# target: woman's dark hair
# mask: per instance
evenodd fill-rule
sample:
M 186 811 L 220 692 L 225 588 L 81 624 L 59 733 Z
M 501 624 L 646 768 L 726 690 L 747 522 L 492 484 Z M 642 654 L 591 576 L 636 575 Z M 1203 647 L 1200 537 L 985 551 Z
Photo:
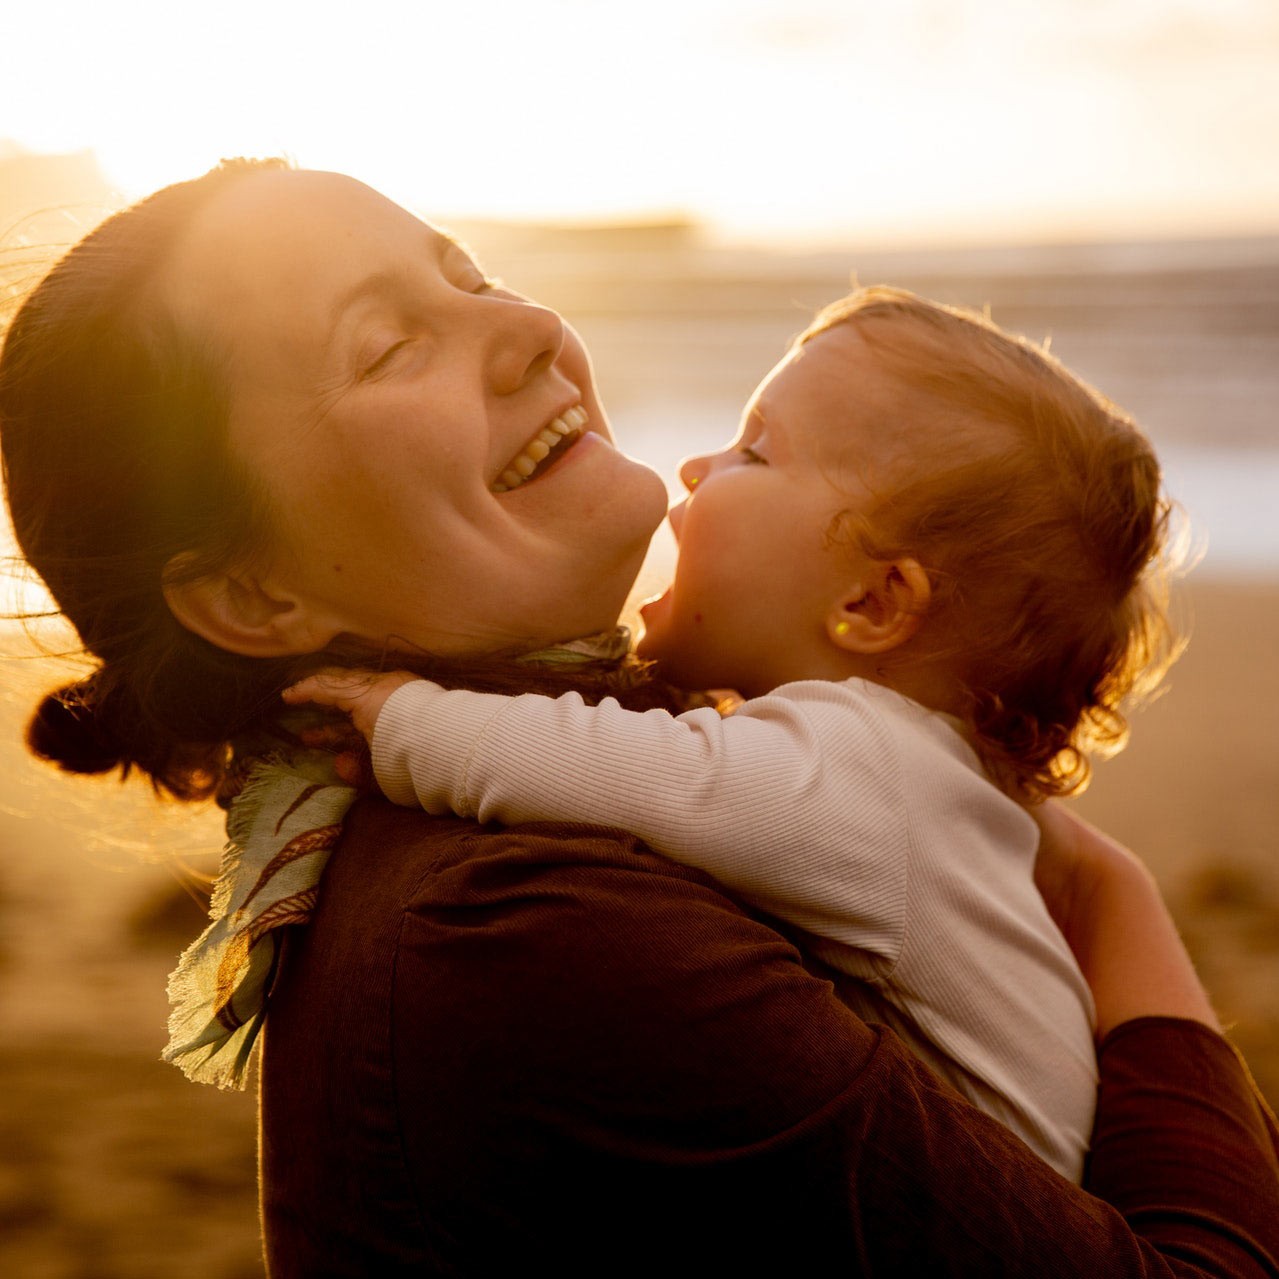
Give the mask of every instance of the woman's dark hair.
M 23 303 L 9 328 L 0 360 L 0 442 L 8 501 L 19 546 L 98 665 L 90 676 L 44 698 L 27 731 L 32 752 L 75 772 L 142 769 L 157 786 L 185 800 L 212 795 L 224 774 L 230 739 L 278 711 L 280 689 L 319 664 L 377 664 L 381 654 L 354 643 L 299 658 L 250 658 L 223 651 L 180 626 L 165 603 L 162 586 L 174 580 L 174 562 L 191 581 L 227 566 L 265 544 L 268 510 L 258 487 L 227 452 L 228 390 L 219 358 L 197 335 L 183 331 L 159 300 L 158 279 L 181 237 L 212 199 L 247 175 L 289 167 L 281 160 L 226 160 L 202 177 L 168 187 L 106 220 L 62 257 Z M 590 671 L 513 669 L 509 658 L 451 661 L 427 657 L 408 663 L 442 682 L 497 690 L 591 683 Z M 643 677 L 625 666 L 595 673 L 604 684 L 645 685 Z

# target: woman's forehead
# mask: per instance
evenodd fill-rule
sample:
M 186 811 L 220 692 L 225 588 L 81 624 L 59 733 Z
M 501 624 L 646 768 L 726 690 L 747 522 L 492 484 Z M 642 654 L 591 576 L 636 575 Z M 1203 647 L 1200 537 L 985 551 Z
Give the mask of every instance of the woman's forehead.
M 287 346 L 295 356 L 319 347 L 345 298 L 358 295 L 366 280 L 399 266 L 409 246 L 440 235 L 419 219 L 362 184 L 343 175 L 306 171 L 270 171 L 248 175 L 215 198 L 195 219 L 164 270 L 161 288 L 168 305 L 177 315 L 212 337 L 241 350 L 263 340 Z

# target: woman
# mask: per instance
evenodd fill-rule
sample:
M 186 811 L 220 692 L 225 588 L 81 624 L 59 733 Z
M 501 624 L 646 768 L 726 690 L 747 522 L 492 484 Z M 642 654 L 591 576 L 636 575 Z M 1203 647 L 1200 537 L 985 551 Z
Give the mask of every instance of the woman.
M 1054 813 L 1041 880 L 1097 994 L 1102 1087 L 1090 1182 L 1118 1211 L 1057 1178 L 1012 1137 L 933 1079 L 892 1036 L 857 1019 L 787 941 L 695 873 L 669 864 L 617 831 L 540 825 L 504 830 L 358 802 L 293 750 L 289 768 L 260 774 L 231 808 L 244 847 L 284 840 L 249 873 L 234 870 L 220 897 L 251 925 L 218 942 L 214 1027 L 191 1041 L 212 1062 L 247 1051 L 262 986 L 271 984 L 261 1078 L 263 1213 L 271 1274 L 501 1273 L 542 1263 L 562 1273 L 730 1268 L 795 1271 L 820 1262 L 863 1273 L 1273 1274 L 1279 1249 L 1279 1174 L 1265 1115 L 1223 1039 L 1150 883 L 1121 852 Z M 0 365 L 0 420 L 11 509 L 21 545 L 101 665 L 92 679 L 44 705 L 31 730 L 36 750 L 81 771 L 137 767 L 179 796 L 234 789 L 240 756 L 289 739 L 277 691 L 311 667 L 391 650 L 444 682 L 617 692 L 638 705 L 664 696 L 602 647 L 561 641 L 611 629 L 664 504 L 660 482 L 612 447 L 581 344 L 553 313 L 488 283 L 461 248 L 349 178 L 236 164 L 153 197 L 88 238 L 39 288 L 12 327 Z M 316 896 L 315 853 L 339 842 Z M 297 814 L 332 801 L 293 838 Z

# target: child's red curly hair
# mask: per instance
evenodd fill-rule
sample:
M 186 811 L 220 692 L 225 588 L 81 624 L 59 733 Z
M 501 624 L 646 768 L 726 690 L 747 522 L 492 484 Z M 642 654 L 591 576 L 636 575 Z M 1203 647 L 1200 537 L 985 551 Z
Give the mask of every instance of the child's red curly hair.
M 1161 470 L 1150 443 L 1129 416 L 1028 340 L 1009 335 L 978 314 L 923 300 L 907 291 L 879 286 L 860 290 L 824 309 L 797 340 L 798 346 L 836 325 L 851 324 L 903 390 L 905 401 L 929 420 L 907 424 L 906 431 L 927 430 L 927 460 L 916 475 L 883 487 L 866 516 L 842 515 L 839 533 L 856 539 L 865 553 L 883 562 L 908 554 L 926 568 L 933 590 L 922 660 L 950 664 L 963 686 L 958 709 L 985 764 L 996 780 L 1026 802 L 1080 792 L 1089 778 L 1088 749 L 1111 754 L 1127 741 L 1126 700 L 1154 689 L 1180 650 L 1166 613 L 1170 503 L 1161 491 Z

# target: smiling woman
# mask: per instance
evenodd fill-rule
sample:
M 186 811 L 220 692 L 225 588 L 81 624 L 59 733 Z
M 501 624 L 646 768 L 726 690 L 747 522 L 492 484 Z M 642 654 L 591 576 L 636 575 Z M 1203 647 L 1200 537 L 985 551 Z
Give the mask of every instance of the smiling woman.
M 245 565 L 170 587 L 169 602 L 185 625 L 225 648 L 256 656 L 313 651 L 343 634 L 438 652 L 533 647 L 613 625 L 665 506 L 664 488 L 655 475 L 614 449 L 585 350 L 556 314 L 490 282 L 459 245 L 355 181 L 334 175 L 270 172 L 241 183 L 203 210 L 176 250 L 161 285 L 162 305 L 218 351 L 238 391 L 230 400 L 230 448 L 266 492 L 275 537 Z M 532 455 L 545 448 L 547 432 L 564 442 L 539 470 Z
M 1144 943 L 1119 966 L 1134 979 L 1159 960 L 1161 1004 L 1128 1000 L 1126 1021 L 1104 1045 L 1092 1178 L 1127 1215 L 1065 1182 L 1005 1130 L 941 1085 L 890 1033 L 860 1021 L 795 946 L 698 872 L 673 865 L 619 830 L 540 823 L 504 829 L 360 800 L 277 691 L 317 666 L 394 659 L 452 685 L 614 693 L 630 707 L 675 704 L 608 633 L 664 502 L 658 478 L 614 449 L 583 347 L 555 313 L 491 284 L 455 243 L 349 178 L 239 162 L 161 193 L 102 225 L 66 257 L 24 303 L 0 355 L 0 434 L 16 535 L 98 665 L 93 677 L 46 700 L 32 729 L 36 750 L 80 772 L 136 767 L 181 796 L 221 791 L 232 839 L 210 929 L 183 960 L 170 1056 L 198 1079 L 239 1084 L 259 1025 L 270 1025 L 260 1058 L 262 1215 L 271 1274 L 648 1273 L 678 1257 L 751 1273 L 837 1266 L 866 1272 L 1263 1274 L 1278 1246 L 1279 1198 L 1269 1131 L 1238 1062 L 1201 1016 L 1203 998 L 1148 881 L 1119 870 L 1113 915 Z M 1062 851 L 1065 900 L 1091 878 L 1094 843 Z

